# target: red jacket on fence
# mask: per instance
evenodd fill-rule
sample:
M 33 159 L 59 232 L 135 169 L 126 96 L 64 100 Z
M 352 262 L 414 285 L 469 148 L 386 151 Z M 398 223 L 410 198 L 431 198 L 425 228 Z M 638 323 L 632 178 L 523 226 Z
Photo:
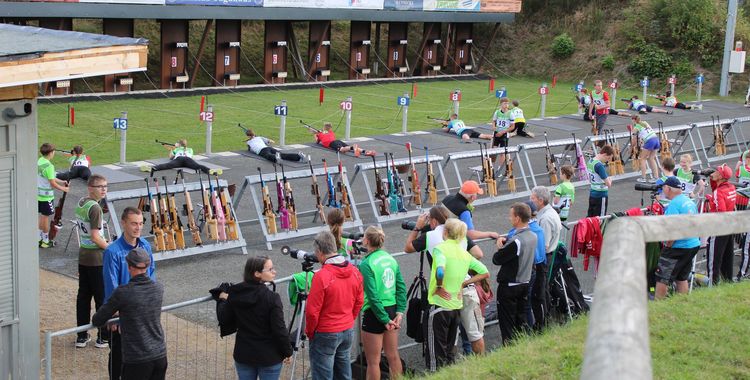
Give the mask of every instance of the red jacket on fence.
M 573 230 L 573 237 L 571 245 L 571 252 L 573 257 L 577 257 L 580 252 L 584 257 L 584 271 L 588 270 L 590 257 L 596 258 L 596 268 L 598 271 L 598 260 L 600 256 L 603 237 L 600 222 L 596 216 L 582 219 L 575 226 Z

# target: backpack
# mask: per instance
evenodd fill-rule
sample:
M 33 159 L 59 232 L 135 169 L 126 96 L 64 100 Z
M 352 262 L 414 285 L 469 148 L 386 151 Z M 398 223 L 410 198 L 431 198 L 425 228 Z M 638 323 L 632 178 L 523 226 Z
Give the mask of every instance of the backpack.
M 420 252 L 420 267 L 418 275 L 416 276 L 407 293 L 406 331 L 406 335 L 418 343 L 424 343 L 423 320 L 429 308 L 427 296 L 427 282 L 423 274 L 423 265 L 425 252 Z

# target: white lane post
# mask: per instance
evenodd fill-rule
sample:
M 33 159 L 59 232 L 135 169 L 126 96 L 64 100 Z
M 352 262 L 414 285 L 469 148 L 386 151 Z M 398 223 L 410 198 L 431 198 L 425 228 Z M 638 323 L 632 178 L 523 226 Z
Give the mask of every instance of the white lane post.
M 402 112 L 402 133 L 407 133 L 408 129 L 407 125 L 408 121 L 408 112 L 409 104 L 408 99 L 406 104 L 401 107 L 403 107 Z M 405 98 L 409 99 L 409 93 L 405 91 L 404 95 L 404 99 Z
M 611 85 L 612 95 L 610 98 L 610 108 L 616 109 L 617 99 L 617 80 L 618 79 L 614 78 Z
M 345 140 L 350 140 L 351 116 L 353 106 L 352 101 L 352 97 L 350 96 L 346 98 L 346 99 L 343 106 L 345 114 Z
M 697 87 L 696 91 L 697 101 L 700 105 L 701 102 L 702 94 L 702 87 L 704 79 L 703 73 L 699 73 L 697 77 L 696 76 Z
M 670 93 L 673 95 L 671 96 L 675 96 L 675 91 L 676 75 L 674 74 L 671 75 L 670 88 Z
M 126 164 L 126 148 L 127 136 L 126 138 L 127 129 L 120 128 L 120 164 Z M 121 119 L 127 120 L 128 116 L 127 115 L 127 111 L 121 111 Z M 124 123 L 127 125 L 127 122 Z
M 205 151 L 206 155 L 210 155 L 212 152 L 212 132 L 213 114 L 213 110 L 212 105 L 208 104 L 206 109 L 207 115 L 212 115 L 207 117 L 206 118 L 206 146 Z
M 280 135 L 279 142 L 280 146 L 285 146 L 285 138 L 286 116 L 286 111 L 282 111 L 280 116 Z M 286 100 L 282 100 L 281 103 L 281 108 L 282 110 L 286 110 L 287 109 L 287 105 Z
M 460 89 L 456 89 L 453 93 L 453 109 L 455 114 L 459 116 L 459 105 L 460 101 L 461 91 Z
M 541 95 L 540 117 L 545 118 L 546 102 L 547 94 L 548 90 L 547 83 L 543 83 L 539 91 Z
M 642 83 L 643 91 L 642 102 L 643 100 L 644 104 L 647 104 L 648 86 L 648 77 L 646 76 L 644 76 Z

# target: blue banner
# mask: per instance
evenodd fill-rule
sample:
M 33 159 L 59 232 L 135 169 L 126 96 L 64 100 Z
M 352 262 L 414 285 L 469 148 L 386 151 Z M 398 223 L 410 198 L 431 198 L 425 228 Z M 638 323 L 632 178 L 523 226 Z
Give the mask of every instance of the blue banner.
M 395 10 L 419 10 L 419 11 L 423 10 L 423 0 L 384 0 L 384 9 Z

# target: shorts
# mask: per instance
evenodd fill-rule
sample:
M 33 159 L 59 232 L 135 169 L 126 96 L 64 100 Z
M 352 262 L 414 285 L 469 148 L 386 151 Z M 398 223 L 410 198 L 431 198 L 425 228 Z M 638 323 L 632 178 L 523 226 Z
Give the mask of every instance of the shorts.
M 464 129 L 458 136 L 462 138 L 463 136 L 468 134 L 470 138 L 478 138 L 480 137 L 480 133 L 472 129 Z
M 484 328 L 484 318 L 482 314 L 478 295 L 476 290 L 467 291 L 470 287 L 464 288 L 463 301 L 463 306 L 460 312 L 461 323 L 466 333 L 469 342 L 475 342 L 478 340 L 483 338 Z
M 608 203 L 608 196 L 603 197 L 599 197 L 589 196 L 589 203 L 587 213 L 587 217 L 598 217 L 596 216 L 602 217 L 607 214 Z
M 608 115 L 608 113 L 603 113 L 605 114 L 596 114 L 596 118 L 597 128 L 599 130 L 603 129 L 606 123 Z
M 655 151 L 660 149 L 661 145 L 658 137 L 652 137 L 643 144 L 643 149 L 651 151 Z
M 507 133 L 501 137 L 498 137 L 493 135 L 492 145 L 493 149 L 495 147 L 507 147 L 509 141 Z
M 687 281 L 692 269 L 692 260 L 697 253 L 700 247 L 693 248 L 665 248 L 661 254 L 655 274 L 658 282 L 669 285 L 672 281 Z
M 54 208 L 53 201 L 38 201 L 38 213 L 45 216 L 49 216 L 54 214 Z
M 348 146 L 347 144 L 340 140 L 335 140 L 330 143 L 329 148 L 335 151 L 339 151 L 340 149 L 345 147 Z
M 637 110 L 639 113 L 652 112 L 653 108 L 653 107 L 646 105 L 640 105 Z
M 378 320 L 374 313 L 372 309 L 368 309 L 363 313 L 362 322 L 362 331 L 374 334 L 383 334 L 386 330 L 386 326 Z M 386 306 L 385 310 L 391 320 L 396 317 L 396 305 Z

